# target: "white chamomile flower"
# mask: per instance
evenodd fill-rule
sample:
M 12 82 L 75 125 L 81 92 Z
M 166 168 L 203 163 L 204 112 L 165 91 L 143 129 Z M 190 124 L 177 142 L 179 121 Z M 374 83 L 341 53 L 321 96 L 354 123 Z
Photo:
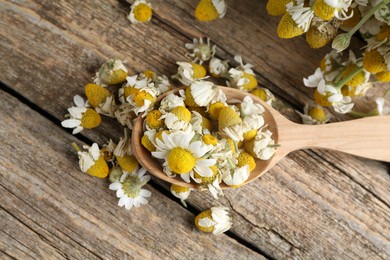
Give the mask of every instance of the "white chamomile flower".
M 210 60 L 214 56 L 216 49 L 216 45 L 212 45 L 210 44 L 210 40 L 211 39 L 207 38 L 205 43 L 203 39 L 204 38 L 194 38 L 192 43 L 186 43 L 185 46 L 188 49 L 192 51 L 193 52 L 187 56 L 189 56 L 193 58 L 193 62 L 198 62 L 201 64 L 206 61 Z
M 171 131 L 184 131 L 191 128 L 190 119 L 191 121 L 191 113 L 186 107 L 182 106 L 177 106 L 172 109 L 166 114 L 161 116 L 161 119 L 164 119 L 164 122 L 167 128 Z
M 212 207 L 212 208 L 201 213 L 197 216 L 195 220 L 195 224 L 199 230 L 217 235 L 217 234 L 221 234 L 229 230 L 232 225 L 232 222 L 228 212 L 228 208 L 219 206 L 220 207 Z
M 342 98 L 337 101 L 333 102 L 332 101 L 332 106 L 336 112 L 343 114 L 345 114 L 351 111 L 354 105 L 353 101 L 352 103 L 352 98 L 348 96 L 343 96 Z
M 320 81 L 324 79 L 323 77 L 324 77 L 323 73 L 321 69 L 322 68 L 317 68 L 314 74 L 309 76 L 308 78 L 304 78 L 303 81 L 305 86 L 308 87 L 315 88 L 319 85 Z
M 213 82 L 201 80 L 196 80 L 190 85 L 190 89 L 191 95 L 197 105 L 203 107 L 208 106 L 212 99 L 217 95 L 218 91 L 217 87 L 216 86 Z
M 147 190 L 142 188 L 150 179 L 150 175 L 145 175 L 146 171 L 143 167 L 140 169 L 135 169 L 132 173 L 124 172 L 119 181 L 114 182 L 109 185 L 110 190 L 116 191 L 116 195 L 119 199 L 118 206 L 125 207 L 128 211 L 133 207 L 139 208 L 141 204 L 148 204 L 147 198 L 151 197 L 151 192 Z
M 244 145 L 246 152 L 259 159 L 263 160 L 267 160 L 271 158 L 274 154 L 276 152 L 276 148 L 275 141 L 271 138 L 272 132 L 268 130 L 264 131 L 258 131 L 255 137 L 251 140 L 245 143 Z
M 169 94 L 161 100 L 159 108 L 160 111 L 164 114 L 168 113 L 171 110 L 176 107 L 180 106 L 184 107 L 185 105 L 184 100 L 181 96 L 185 95 L 183 90 L 180 90 L 179 93 L 181 93 L 180 96 L 176 95 L 172 93 Z
M 223 76 L 227 74 L 229 68 L 228 61 L 224 61 L 215 57 L 214 57 L 210 60 L 209 65 L 209 70 L 210 74 L 214 77 L 219 77 Z
M 150 21 L 151 18 L 153 13 L 152 9 L 152 5 L 149 2 L 145 0 L 135 0 L 131 6 L 131 9 L 128 18 L 132 24 L 142 23 Z
M 257 80 L 254 73 L 252 69 L 250 69 L 254 66 L 251 64 L 243 64 L 242 59 L 240 55 L 237 55 L 233 58 L 240 64 L 239 66 L 235 68 L 231 68 L 228 73 L 229 73 L 230 81 L 226 83 L 232 87 L 242 90 L 250 91 L 256 88 L 258 84 Z
M 70 107 L 72 108 L 68 108 L 69 115 L 66 115 L 70 117 L 70 118 L 65 120 L 61 122 L 61 125 L 65 128 L 74 128 L 73 132 L 71 133 L 75 134 L 79 133 L 84 129 L 89 129 L 97 127 L 101 122 L 101 118 L 99 114 L 94 110 L 90 108 L 82 107 Z
M 213 173 L 213 175 L 209 177 L 205 177 L 201 176 L 195 172 L 191 176 L 194 180 L 195 182 L 199 184 L 199 188 L 202 190 L 209 190 L 212 195 L 215 199 L 218 199 L 218 195 L 223 195 L 223 192 L 219 184 L 220 184 L 221 180 L 221 174 L 218 168 L 215 165 L 210 167 Z
M 324 124 L 328 122 L 331 118 L 331 114 L 320 106 L 318 105 L 314 107 L 310 107 L 307 103 L 304 108 L 304 113 L 300 113 L 298 110 L 297 112 L 300 116 L 302 119 L 303 124 L 311 125 L 318 124 Z
M 141 89 L 136 88 L 137 90 L 126 99 L 130 104 L 134 106 L 133 110 L 137 116 L 139 113 L 146 112 L 152 110 L 152 105 L 155 101 L 157 97 L 157 92 L 154 86 L 154 83 L 150 83 L 145 86 L 146 87 L 140 88 Z M 146 113 L 143 115 L 146 116 Z
M 171 77 L 178 79 L 183 85 L 188 86 L 195 80 L 198 79 L 204 78 L 206 75 L 206 70 L 202 65 L 194 63 L 184 62 L 177 62 L 178 66 L 179 65 L 177 74 Z
M 291 16 L 294 21 L 299 28 L 303 29 L 304 33 L 308 31 L 311 24 L 311 22 L 314 16 L 314 12 L 311 7 L 304 7 L 304 1 L 299 0 L 297 4 L 293 5 L 295 4 L 292 2 L 288 3 L 286 6 L 287 11 Z
M 181 186 L 173 184 L 172 183 L 170 190 L 173 195 L 181 200 L 182 204 L 186 207 L 187 207 L 185 200 L 188 199 L 189 196 L 192 190 L 191 188 Z
M 249 178 L 250 172 L 250 168 L 248 164 L 245 165 L 241 167 L 234 168 L 227 172 L 223 175 L 223 182 L 228 185 L 232 187 L 238 187 L 244 184 L 247 179 Z
M 209 166 L 214 166 L 217 160 L 204 158 L 213 147 L 212 145 L 206 145 L 201 141 L 192 141 L 195 135 L 193 131 L 184 132 L 182 131 L 172 133 L 168 134 L 164 132 L 162 134 L 162 141 L 158 137 L 156 140 L 156 151 L 151 153 L 155 157 L 164 160 L 163 166 L 165 173 L 169 176 L 174 176 L 175 174 L 179 174 L 185 182 L 190 182 L 190 173 L 196 171 L 201 177 L 209 177 L 213 175 L 213 173 Z
M 195 18 L 199 20 L 200 21 L 207 22 L 212 21 L 218 18 L 222 18 L 226 14 L 227 6 L 225 2 L 225 0 L 200 0 L 195 10 Z
M 108 166 L 101 153 L 101 151 L 96 143 L 95 143 L 91 146 L 84 146 L 82 147 L 88 151 L 81 151 L 76 144 L 72 143 L 73 147 L 78 151 L 79 160 L 79 164 L 81 171 L 100 178 L 104 178 L 108 176 L 109 170 Z

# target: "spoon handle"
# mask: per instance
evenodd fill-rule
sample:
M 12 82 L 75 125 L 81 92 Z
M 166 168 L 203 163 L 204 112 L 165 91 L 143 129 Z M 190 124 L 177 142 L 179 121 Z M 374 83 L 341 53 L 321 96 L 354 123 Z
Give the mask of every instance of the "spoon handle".
M 282 124 L 279 129 L 279 142 L 283 151 L 287 152 L 304 148 L 324 148 L 343 152 L 372 159 L 390 162 L 390 116 L 375 116 L 366 118 L 359 119 L 322 125 L 299 125 L 286 120 L 279 120 L 278 124 Z

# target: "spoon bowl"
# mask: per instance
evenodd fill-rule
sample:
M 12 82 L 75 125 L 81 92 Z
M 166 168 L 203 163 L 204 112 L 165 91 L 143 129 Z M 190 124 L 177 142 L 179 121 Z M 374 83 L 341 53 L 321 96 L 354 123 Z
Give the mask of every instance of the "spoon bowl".
M 256 167 L 251 173 L 249 177 L 244 184 L 248 183 L 263 175 L 279 161 L 289 153 L 295 150 L 307 148 L 322 148 L 340 151 L 372 159 L 390 162 L 390 116 L 379 116 L 323 125 L 303 125 L 294 123 L 288 120 L 278 112 L 259 98 L 248 93 L 236 89 L 225 87 L 219 87 L 226 95 L 228 101 L 237 100 L 242 101 L 248 94 L 253 99 L 254 103 L 260 103 L 265 109 L 263 116 L 268 129 L 272 132 L 272 137 L 276 144 L 280 145 L 277 149 L 275 154 L 267 161 L 256 159 Z M 192 182 L 188 183 L 182 180 L 180 176 L 172 177 L 167 176 L 163 171 L 161 163 L 157 159 L 152 157 L 150 152 L 140 143 L 143 135 L 144 117 L 138 116 L 133 127 L 132 136 L 132 146 L 133 152 L 139 163 L 153 175 L 167 182 L 178 185 L 191 188 L 197 188 L 197 184 Z M 178 93 L 181 88 L 177 88 L 160 96 L 155 102 L 158 102 L 171 93 Z M 225 188 L 230 187 L 221 182 L 221 188 Z

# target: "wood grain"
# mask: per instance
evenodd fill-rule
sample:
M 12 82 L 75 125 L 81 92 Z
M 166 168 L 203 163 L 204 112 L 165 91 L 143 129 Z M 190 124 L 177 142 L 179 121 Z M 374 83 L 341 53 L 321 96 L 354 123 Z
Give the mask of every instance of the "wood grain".
M 207 24 L 195 22 L 190 15 L 196 3 L 192 1 L 156 1 L 156 15 L 148 25 L 130 26 L 125 17 L 128 10 L 128 4 L 112 0 L 103 2 L 89 1 L 8 1 L 0 0 L 0 37 L 0 80 L 55 120 L 60 121 L 70 105 L 73 95 L 82 93 L 84 84 L 89 81 L 100 64 L 114 55 L 127 61 L 132 73 L 151 68 L 171 76 L 176 70 L 175 61 L 185 59 L 184 43 L 194 36 L 208 35 L 222 48 L 217 55 L 231 59 L 232 54 L 241 53 L 247 62 L 255 63 L 261 82 L 295 106 L 302 105 L 312 93 L 301 84 L 302 77 L 313 72 L 320 58 L 328 50 L 312 51 L 307 48 L 302 38 L 289 41 L 277 39 L 275 33 L 277 19 L 265 15 L 264 4 L 253 1 L 228 2 L 229 10 L 225 19 Z M 314 258 L 318 259 L 341 258 L 355 258 L 378 259 L 389 257 L 389 169 L 385 164 L 334 152 L 320 151 L 301 151 L 289 155 L 267 174 L 249 186 L 228 192 L 220 203 L 231 204 L 234 210 L 235 223 L 232 232 L 255 248 L 274 258 Z M 42 138 L 42 132 L 49 137 L 54 126 L 41 119 L 40 123 L 51 126 L 48 130 L 34 121 L 23 127 L 17 123 L 14 136 L 27 136 L 40 142 L 22 139 L 27 144 L 34 144 L 45 156 L 34 157 L 34 150 L 12 143 L 1 148 L 16 149 L 18 156 L 13 159 L 11 152 L 3 153 L 2 170 L 9 173 L 0 179 L 19 183 L 16 195 L 2 196 L 1 205 L 7 205 L 5 216 L 16 216 L 26 226 L 25 232 L 34 236 L 27 228 L 31 227 L 44 237 L 51 239 L 45 251 L 52 252 L 51 245 L 58 244 L 60 252 L 70 251 L 74 257 L 93 258 L 93 253 L 121 257 L 128 249 L 142 255 L 144 245 L 160 246 L 158 240 L 143 240 L 143 236 L 152 237 L 151 232 L 169 224 L 169 220 L 181 226 L 177 234 L 185 240 L 176 244 L 185 246 L 185 242 L 200 239 L 194 250 L 211 242 L 195 236 L 188 219 L 192 216 L 161 194 L 154 197 L 150 206 L 133 215 L 116 208 L 116 200 L 111 192 L 106 192 L 107 184 L 80 174 L 74 152 L 63 143 L 74 141 L 64 130 L 59 138 Z M 101 144 L 111 137 L 118 139 L 120 128 L 106 124 L 98 130 L 83 133 Z M 207 193 L 194 193 L 188 202 L 197 209 L 204 209 L 214 204 Z M 112 244 L 108 243 L 108 234 L 123 228 L 123 222 L 115 217 L 129 220 L 122 235 L 116 236 Z M 82 205 L 77 201 L 81 194 L 91 201 L 90 209 L 77 212 Z M 160 224 L 154 224 L 146 230 L 141 227 L 145 214 Z M 13 254 L 36 254 L 36 252 L 16 244 Z M 180 258 L 182 251 L 170 253 L 168 247 L 162 247 L 161 256 Z M 59 164 L 66 169 L 60 177 L 52 165 Z M 41 215 L 45 216 L 44 225 L 40 226 L 29 219 L 35 220 Z M 102 214 L 110 220 L 99 227 Z M 57 223 L 60 214 L 65 216 L 65 224 Z M 33 242 L 26 239 L 16 238 L 28 245 Z M 168 235 L 159 235 L 158 239 L 166 241 Z M 17 175 L 8 172 L 17 166 Z M 221 250 L 230 247 L 230 242 L 221 246 Z M 75 205 L 71 206 L 65 203 L 69 199 Z M 66 191 L 65 195 L 58 192 L 58 189 Z M 42 130 L 29 132 L 28 128 Z M 233 252 L 229 258 L 237 257 Z M 26 118 L 19 114 L 17 119 Z M 32 198 L 24 196 L 33 193 Z M 83 217 L 76 218 L 76 213 Z
M 0 91 L 0 97 L 3 102 L 0 115 L 1 124 L 0 129 L 2 143 L 0 150 L 2 157 L 9 160 L 1 160 L 0 165 L 1 176 L 0 183 L 1 195 L 0 200 L 1 228 L 2 232 L 0 249 L 9 255 L 20 259 L 31 258 L 49 259 L 68 258 L 84 259 L 169 258 L 179 259 L 185 256 L 191 259 L 198 258 L 217 258 L 245 256 L 252 259 L 262 259 L 262 256 L 240 244 L 226 235 L 214 236 L 200 233 L 193 225 L 194 215 L 149 186 L 153 194 L 149 205 L 130 211 L 116 206 L 117 202 L 114 192 L 108 190 L 108 181 L 91 177 L 80 172 L 76 163 L 77 158 L 68 144 L 76 140 L 60 128 L 5 93 Z

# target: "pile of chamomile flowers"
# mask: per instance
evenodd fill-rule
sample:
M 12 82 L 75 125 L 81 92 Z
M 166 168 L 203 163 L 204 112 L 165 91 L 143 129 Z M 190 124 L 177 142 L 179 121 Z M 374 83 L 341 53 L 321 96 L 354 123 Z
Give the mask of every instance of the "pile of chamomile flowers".
M 68 109 L 65 120 L 61 123 L 63 127 L 73 129 L 73 134 L 98 127 L 105 117 L 114 118 L 123 129 L 123 134 L 116 143 L 111 139 L 100 146 L 96 143 L 80 147 L 75 143 L 71 144 L 78 153 L 80 170 L 94 177 L 109 179 L 109 189 L 115 191 L 119 200 L 118 205 L 129 210 L 147 203 L 152 193 L 144 187 L 151 178 L 134 156 L 132 151 L 131 134 L 137 116 L 144 117 L 145 127 L 142 139 L 143 146 L 150 151 L 155 160 L 160 160 L 164 172 L 169 176 L 179 175 L 184 181 L 196 183 L 200 189 L 208 190 L 215 199 L 223 195 L 220 183 L 233 187 L 238 187 L 245 183 L 256 164 L 256 160 L 268 160 L 274 153 L 277 147 L 263 116 L 264 108 L 253 100 L 249 95 L 242 100 L 229 103 L 224 93 L 214 82 L 223 82 L 230 87 L 251 93 L 271 105 L 275 98 L 268 89 L 259 86 L 251 64 L 244 64 L 240 56 L 236 56 L 234 62 L 215 58 L 216 46 L 211 44 L 209 40 L 200 38 L 186 44 L 188 61 L 178 62 L 177 73 L 171 77 L 182 87 L 175 88 L 167 76 L 149 70 L 130 76 L 124 62 L 114 58 L 104 63 L 97 72 L 92 82 L 85 85 L 83 97 L 77 94 L 74 98 L 74 105 Z M 217 234 L 224 232 L 230 228 L 232 223 L 228 208 L 219 206 L 203 212 L 196 218 L 195 223 L 200 230 Z M 186 205 L 185 200 L 190 196 L 192 189 L 172 184 L 170 191 Z M 157 102 L 159 96 L 173 89 L 177 89 Z
M 282 16 L 277 31 L 279 38 L 291 38 L 305 34 L 307 43 L 313 48 L 320 48 L 333 41 L 332 46 L 334 50 L 330 52 L 323 58 L 314 74 L 304 79 L 304 86 L 314 89 L 314 98 L 315 104 L 306 105 L 304 112 L 300 114 L 305 124 L 322 124 L 328 122 L 331 116 L 327 108 L 331 108 L 335 112 L 360 117 L 386 114 L 389 110 L 384 107 L 385 103 L 384 95 L 375 98 L 376 107 L 373 111 L 363 112 L 354 110 L 354 100 L 359 97 L 366 96 L 369 89 L 375 85 L 381 85 L 381 83 L 390 82 L 390 0 L 313 0 L 309 1 L 297 0 L 268 0 L 266 8 L 270 15 Z M 358 31 L 366 43 L 361 57 L 350 51 L 348 55 L 342 52 L 349 46 L 352 35 Z M 340 30 L 345 32 L 339 34 Z
M 227 10 L 227 6 L 225 0 L 200 0 L 195 8 L 194 15 L 197 20 L 204 22 L 209 22 L 225 16 Z M 152 3 L 147 0 L 135 0 L 133 1 L 129 0 L 130 4 L 130 11 L 127 17 L 129 21 L 133 24 L 143 23 L 148 22 L 152 19 L 153 11 Z

